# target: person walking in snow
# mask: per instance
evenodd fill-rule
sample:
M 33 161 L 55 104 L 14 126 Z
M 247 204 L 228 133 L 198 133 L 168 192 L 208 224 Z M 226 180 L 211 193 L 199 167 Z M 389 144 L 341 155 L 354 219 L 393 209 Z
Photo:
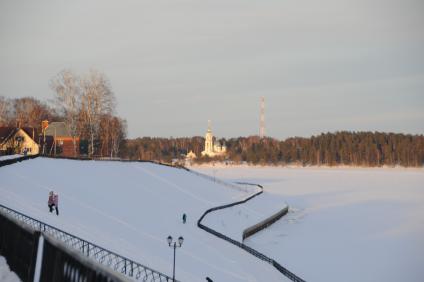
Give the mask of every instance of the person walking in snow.
M 183 223 L 185 224 L 187 219 L 187 215 L 184 213 L 182 217 Z
M 58 194 L 57 194 L 52 191 L 50 191 L 49 194 L 48 203 L 49 211 L 52 212 L 53 212 L 53 207 L 55 208 L 57 216 L 58 214 L 59 216 L 58 203 Z

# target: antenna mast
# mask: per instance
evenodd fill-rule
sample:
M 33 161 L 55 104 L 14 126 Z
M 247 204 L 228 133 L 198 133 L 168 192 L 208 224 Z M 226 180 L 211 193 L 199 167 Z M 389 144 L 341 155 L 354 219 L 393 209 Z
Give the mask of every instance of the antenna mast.
M 261 97 L 260 110 L 260 121 L 259 136 L 261 139 L 264 138 L 265 134 L 265 101 L 264 97 Z

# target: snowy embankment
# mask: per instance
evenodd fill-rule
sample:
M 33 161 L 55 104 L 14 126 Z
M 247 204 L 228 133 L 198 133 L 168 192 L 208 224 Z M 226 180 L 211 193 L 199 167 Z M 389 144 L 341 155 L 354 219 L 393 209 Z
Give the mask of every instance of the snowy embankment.
M 166 242 L 167 235 L 184 237 L 183 247 L 177 249 L 176 262 L 176 278 L 181 281 L 204 281 L 207 275 L 216 281 L 286 281 L 285 277 L 270 265 L 245 252 L 245 251 L 198 228 L 196 222 L 207 209 L 243 199 L 252 193 L 220 185 L 197 176 L 184 170 L 147 163 L 130 163 L 99 161 L 78 161 L 39 158 L 0 168 L 0 203 L 68 232 L 92 242 L 169 275 L 172 271 L 173 252 Z M 47 197 L 50 190 L 58 191 L 60 216 L 48 212 Z M 187 224 L 183 224 L 181 218 L 183 212 L 188 215 Z
M 14 272 L 10 271 L 10 269 L 5 258 L 1 256 L 0 257 L 0 281 L 3 282 L 21 282 L 21 281 L 17 275 Z
M 258 183 L 264 186 L 264 191 L 275 201 L 286 201 L 290 207 L 290 213 L 271 226 L 245 240 L 246 244 L 271 257 L 307 281 L 403 281 L 420 282 L 424 276 L 424 175 L 424 169 L 333 168 L 293 168 L 271 167 L 200 167 L 195 170 L 230 181 L 242 181 Z M 248 206 L 219 211 L 214 220 L 223 226 L 232 226 L 237 217 L 234 213 L 246 211 Z M 257 206 L 269 206 L 269 200 L 265 197 L 259 197 Z M 251 212 L 244 216 L 253 217 L 256 212 Z

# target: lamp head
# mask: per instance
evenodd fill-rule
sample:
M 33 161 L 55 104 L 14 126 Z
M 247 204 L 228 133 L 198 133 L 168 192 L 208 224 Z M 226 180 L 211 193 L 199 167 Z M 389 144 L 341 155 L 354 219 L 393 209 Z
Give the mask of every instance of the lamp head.
M 180 245 L 180 248 L 183 243 L 184 239 L 181 235 L 178 239 L 179 247 Z
M 168 245 L 170 246 L 172 242 L 172 238 L 173 240 L 172 236 L 168 236 L 167 239 Z

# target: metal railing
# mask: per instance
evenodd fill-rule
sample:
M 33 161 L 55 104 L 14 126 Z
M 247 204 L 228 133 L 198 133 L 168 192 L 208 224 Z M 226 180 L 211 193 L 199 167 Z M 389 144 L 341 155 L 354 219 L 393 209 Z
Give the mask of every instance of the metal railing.
M 224 181 L 215 177 L 195 171 L 185 167 L 180 167 L 191 173 L 198 176 L 208 180 L 230 188 L 236 189 L 240 191 L 249 192 L 250 190 L 245 187 L 238 185 L 233 184 L 229 182 Z M 257 185 L 252 185 L 248 183 L 238 183 L 238 184 L 255 186 Z
M 241 242 L 235 240 L 213 229 L 202 224 L 201 222 L 206 215 L 211 212 L 217 210 L 223 209 L 244 203 L 259 195 L 263 193 L 263 188 L 261 185 L 248 183 L 239 183 L 237 184 L 252 185 L 257 186 L 262 190 L 241 201 L 236 202 L 212 208 L 207 210 L 203 214 L 199 219 L 197 223 L 198 227 L 204 230 L 209 233 L 214 235 L 230 243 L 239 247 L 253 255 L 258 258 L 270 264 L 289 279 L 295 282 L 306 282 L 304 280 L 288 270 L 273 259 L 248 246 Z
M 0 210 L 19 220 L 29 225 L 34 229 L 47 234 L 59 240 L 68 246 L 79 251 L 86 256 L 93 259 L 97 262 L 136 280 L 153 282 L 160 281 L 173 281 L 172 278 L 160 272 L 120 255 L 108 250 L 88 241 L 33 218 L 0 204 Z

